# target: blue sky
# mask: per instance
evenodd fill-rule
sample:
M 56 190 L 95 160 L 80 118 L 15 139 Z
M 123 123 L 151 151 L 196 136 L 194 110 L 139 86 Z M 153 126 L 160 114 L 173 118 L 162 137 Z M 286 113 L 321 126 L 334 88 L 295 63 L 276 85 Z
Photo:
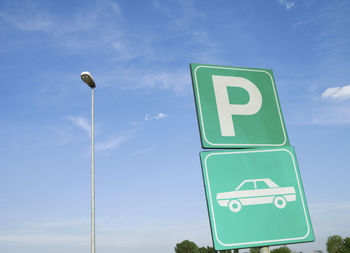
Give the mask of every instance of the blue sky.
M 201 150 L 190 78 L 189 66 L 190 62 L 234 66 L 273 69 L 291 145 L 295 146 L 317 242 L 289 246 L 296 251 L 311 252 L 318 249 L 325 250 L 326 237 L 336 234 L 349 237 L 350 227 L 349 169 L 350 159 L 347 143 L 350 139 L 350 31 L 350 2 L 345 0 L 325 1 L 270 0 L 266 1 L 127 1 L 123 0 L 79 1 L 13 1 L 0 0 L 0 58 L 1 106 L 0 115 L 1 157 L 0 176 L 0 252 L 16 253 L 23 252 L 89 252 L 90 241 L 90 89 L 79 80 L 81 71 L 91 71 L 96 81 L 95 99 L 96 149 L 96 215 L 97 251 L 102 252 L 172 252 L 176 243 L 186 239 L 194 241 L 201 246 L 212 245 L 198 152 Z

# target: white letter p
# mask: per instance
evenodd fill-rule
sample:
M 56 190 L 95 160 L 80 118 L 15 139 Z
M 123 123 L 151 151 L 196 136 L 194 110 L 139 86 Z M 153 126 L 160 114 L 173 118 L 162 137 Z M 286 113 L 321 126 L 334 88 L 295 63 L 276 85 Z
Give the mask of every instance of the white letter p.
M 259 90 L 252 82 L 247 79 L 241 77 L 219 76 L 213 75 L 212 77 L 217 107 L 220 125 L 221 133 L 222 136 L 235 136 L 235 132 L 232 117 L 232 115 L 251 115 L 257 113 L 260 109 L 262 105 L 262 98 L 261 94 Z M 246 104 L 230 104 L 228 94 L 227 87 L 237 87 L 242 88 L 248 92 L 249 96 L 249 102 Z

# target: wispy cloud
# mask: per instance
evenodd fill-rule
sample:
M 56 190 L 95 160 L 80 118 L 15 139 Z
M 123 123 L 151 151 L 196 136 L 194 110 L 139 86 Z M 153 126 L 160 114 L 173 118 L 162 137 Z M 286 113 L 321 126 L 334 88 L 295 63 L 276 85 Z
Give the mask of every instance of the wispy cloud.
M 12 229 L 9 231 L 4 230 L 0 230 L 0 242 L 9 244 L 13 244 L 38 245 L 46 245 L 65 242 L 69 244 L 82 245 L 88 244 L 89 240 L 87 236 L 84 231 L 89 225 L 89 219 L 81 218 L 74 219 L 53 220 L 41 221 L 37 221 L 25 222 L 20 228 L 16 229 Z
M 101 151 L 105 151 L 110 150 L 116 148 L 117 148 L 123 143 L 129 139 L 129 136 L 125 135 L 120 135 L 122 136 L 112 137 L 110 138 L 106 141 L 97 143 L 95 148 L 96 152 Z
M 292 124 L 297 125 L 346 125 L 350 124 L 350 110 L 349 106 L 345 105 L 334 104 L 330 105 L 331 104 L 326 104 L 316 103 L 318 104 L 313 104 L 307 107 L 303 106 L 302 110 L 296 110 L 293 116 Z
M 292 22 L 291 26 L 293 30 L 297 29 L 299 27 L 303 26 L 307 24 L 307 21 L 298 21 L 293 23 Z
M 139 67 L 135 67 L 135 65 L 121 65 L 119 64 L 112 68 L 106 71 L 106 69 L 102 68 L 96 71 L 94 75 L 99 77 L 99 85 L 105 87 L 113 87 L 128 90 L 136 90 L 140 89 L 157 91 L 158 90 L 165 90 L 173 92 L 177 95 L 182 96 L 190 94 L 192 92 L 190 75 L 187 66 L 181 66 L 181 68 L 175 68 L 170 70 L 164 68 L 161 64 L 156 64 L 140 65 Z M 125 57 L 125 59 L 136 57 L 136 55 L 123 53 L 118 56 Z M 119 46 L 123 47 L 127 45 L 122 44 Z
M 342 210 L 350 210 L 350 202 L 328 202 L 330 203 L 315 204 L 311 204 L 309 205 L 311 213 L 329 213 L 333 211 Z
M 202 231 L 206 231 L 210 228 L 207 220 L 195 219 L 190 222 L 184 221 L 168 222 L 170 221 L 160 222 L 159 219 L 144 219 L 140 220 L 135 224 L 127 218 L 123 220 L 109 219 L 99 219 L 100 229 L 100 234 L 99 245 L 102 247 L 108 247 L 108 252 L 138 252 L 142 251 L 159 253 L 164 252 L 170 252 L 175 244 L 183 239 L 184 234 L 197 234 L 195 240 L 200 238 L 205 241 L 210 241 L 209 235 Z M 66 226 L 64 230 L 58 230 L 57 227 L 61 227 L 61 225 L 46 226 L 44 230 L 40 231 L 31 231 L 38 225 L 30 226 L 24 233 L 22 230 L 0 231 L 0 240 L 1 244 L 9 245 L 15 249 L 19 245 L 27 245 L 39 247 L 41 246 L 60 247 L 67 252 L 77 252 L 77 247 L 79 252 L 83 252 L 85 247 L 89 245 L 89 237 L 85 231 L 88 226 L 88 221 L 85 227 L 81 227 L 72 233 L 69 226 Z M 65 245 L 74 246 L 73 249 L 60 246 Z M 75 229 L 74 222 L 72 222 Z
M 153 0 L 152 2 L 154 8 L 164 15 L 166 15 L 171 21 L 172 26 L 177 26 L 172 28 L 184 30 L 183 29 L 186 27 L 192 26 L 190 25 L 191 21 L 205 17 L 204 13 L 199 11 L 199 9 L 195 7 L 194 1 L 190 0 L 185 0 L 176 1 L 176 4 L 172 6 L 166 5 L 164 1 L 157 0 Z M 187 24 L 187 26 L 182 25 Z
M 54 4 L 41 5 L 34 1 L 21 2 L 14 8 L 3 8 L 0 12 L 0 18 L 10 25 L 27 32 L 40 32 L 48 36 L 57 38 L 49 42 L 63 47 L 78 50 L 82 50 L 93 47 L 99 44 L 103 44 L 105 48 L 112 49 L 114 42 L 120 39 L 122 32 L 120 26 L 120 22 L 111 22 L 111 20 L 116 21 L 122 20 L 122 11 L 120 7 L 115 1 L 108 0 L 99 1 L 93 6 L 87 4 L 79 7 L 79 9 L 72 9 L 69 15 L 58 14 Z M 87 31 L 95 36 L 86 36 Z
M 322 98 L 329 99 L 335 101 L 343 101 L 349 99 L 350 99 L 350 85 L 347 85 L 343 86 L 338 86 L 329 88 L 324 91 L 321 96 Z
M 138 57 L 142 57 L 148 54 L 149 49 L 144 45 L 138 45 L 137 43 L 129 41 L 127 41 L 127 39 L 120 40 L 122 39 L 119 39 L 113 43 L 113 50 L 114 48 L 116 55 L 111 59 L 115 62 L 122 61 L 128 61 L 134 59 Z
M 156 146 L 155 145 L 151 145 L 151 146 L 139 149 L 135 151 L 134 155 L 139 155 L 151 152 L 151 151 L 155 150 Z
M 149 115 L 151 114 L 146 114 L 144 118 L 145 121 L 155 120 L 164 119 L 169 117 L 169 115 L 164 113 L 159 113 L 153 116 Z
M 163 72 L 162 73 L 154 74 L 149 74 L 143 77 L 145 86 L 164 89 L 169 89 L 175 91 L 175 93 L 180 95 L 185 94 L 187 94 L 190 89 L 188 89 L 192 86 L 186 84 L 190 84 L 188 76 L 188 74 L 177 73 Z
M 120 6 L 115 2 L 114 1 L 110 1 L 110 6 L 111 4 L 112 9 L 116 14 L 121 15 L 122 13 Z
M 12 234 L 0 235 L 0 242 L 7 243 L 12 243 L 30 245 L 38 245 L 57 244 L 62 244 L 62 243 L 66 244 L 83 245 L 87 245 L 89 242 L 89 236 L 66 235 L 49 235 L 45 233 L 46 234 L 26 234 L 22 235 L 18 234 Z
M 167 16 L 162 28 L 168 32 L 160 36 L 158 30 L 143 30 L 138 27 L 133 27 L 133 23 L 127 20 L 120 5 L 116 1 L 106 0 L 97 2 L 93 9 L 89 4 L 77 9 L 72 9 L 69 15 L 58 14 L 51 5 L 40 5 L 34 2 L 29 2 L 19 5 L 18 9 L 6 8 L 0 11 L 0 18 L 9 24 L 22 30 L 40 32 L 55 39 L 49 39 L 47 43 L 53 43 L 57 46 L 77 52 L 93 48 L 102 48 L 108 56 L 108 68 L 101 67 L 100 76 L 109 80 L 99 79 L 102 86 L 114 83 L 120 88 L 132 89 L 165 90 L 173 91 L 178 95 L 188 95 L 191 90 L 190 79 L 187 64 L 182 66 L 169 69 L 165 63 L 181 60 L 184 61 L 183 55 L 187 55 L 187 60 L 200 57 L 206 59 L 214 47 L 209 40 L 207 30 L 196 26 L 194 20 L 205 17 L 203 13 L 199 12 L 193 1 L 175 1 L 172 7 L 168 6 L 161 1 L 153 1 L 153 10 Z M 180 47 L 169 48 L 169 38 L 178 37 L 178 34 L 182 34 L 181 40 L 185 40 L 187 44 L 194 43 L 197 48 L 199 43 L 206 48 L 198 53 L 193 53 L 193 57 L 189 56 L 190 51 L 178 51 Z M 95 36 L 86 36 L 87 31 Z M 96 77 L 98 77 L 99 71 L 95 69 Z M 142 63 L 147 59 L 147 64 Z M 137 31 L 131 33 L 131 29 Z
M 281 5 L 285 6 L 286 10 L 289 10 L 295 6 L 295 2 L 286 0 L 278 0 L 278 1 Z
M 320 90 L 316 87 L 311 89 L 311 95 L 303 98 L 305 99 L 303 103 L 294 103 L 293 108 L 290 112 L 291 114 L 291 124 L 296 125 L 350 125 L 350 85 L 346 85 L 344 86 L 338 86 L 327 88 Z
M 331 1 L 327 4 L 320 6 L 318 1 L 313 1 L 313 6 L 309 9 L 309 13 L 304 17 L 313 28 L 319 31 L 313 39 L 316 57 L 317 55 L 320 59 L 318 63 L 315 67 L 319 66 L 322 69 L 320 74 L 325 80 L 329 75 L 328 71 L 331 65 L 336 71 L 336 76 L 347 76 L 349 65 L 347 59 L 347 55 L 349 54 L 349 50 L 350 37 L 348 32 L 348 28 L 350 23 L 350 17 L 348 14 L 350 11 L 349 1 Z M 334 80 L 335 76 L 333 74 L 332 79 Z
M 114 15 L 120 16 L 122 13 L 121 9 L 117 3 L 111 0 L 107 0 L 102 3 L 96 5 L 93 11 L 88 5 L 80 7 L 81 11 L 76 12 L 72 15 L 63 18 L 57 15 L 54 9 L 46 8 L 32 1 L 27 1 L 16 6 L 18 8 L 13 8 L 3 9 L 0 13 L 0 17 L 12 25 L 22 30 L 29 31 L 39 31 L 54 35 L 59 35 L 67 33 L 86 30 L 100 25 L 101 20 L 101 16 L 104 17 L 107 15 L 106 10 L 111 10 Z
M 24 3 L 20 7 L 13 9 L 9 9 L 3 8 L 0 13 L 0 17 L 7 22 L 12 25 L 22 30 L 27 31 L 49 31 L 49 29 L 53 24 L 53 18 L 49 13 L 41 11 L 38 5 L 28 1 Z
M 84 29 L 84 26 L 77 21 L 81 18 L 74 17 L 70 19 L 71 26 L 65 25 L 64 20 L 59 18 L 49 11 L 41 8 L 33 2 L 27 2 L 19 8 L 8 10 L 3 10 L 0 15 L 0 17 L 10 24 L 22 30 L 27 31 L 38 31 L 54 35 L 62 34 L 68 32 L 80 30 Z M 73 18 L 75 20 L 73 23 Z
M 91 125 L 87 119 L 83 117 L 77 117 L 70 115 L 68 118 L 77 126 L 83 130 L 89 133 L 91 133 Z

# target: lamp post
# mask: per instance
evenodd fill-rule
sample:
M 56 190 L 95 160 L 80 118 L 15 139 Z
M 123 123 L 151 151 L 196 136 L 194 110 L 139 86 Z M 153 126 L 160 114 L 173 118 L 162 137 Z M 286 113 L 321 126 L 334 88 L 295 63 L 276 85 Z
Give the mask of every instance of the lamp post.
M 91 89 L 91 143 L 91 253 L 95 253 L 95 171 L 94 152 L 94 89 L 96 86 L 94 80 L 92 76 L 89 72 L 82 72 L 81 74 L 81 78 Z

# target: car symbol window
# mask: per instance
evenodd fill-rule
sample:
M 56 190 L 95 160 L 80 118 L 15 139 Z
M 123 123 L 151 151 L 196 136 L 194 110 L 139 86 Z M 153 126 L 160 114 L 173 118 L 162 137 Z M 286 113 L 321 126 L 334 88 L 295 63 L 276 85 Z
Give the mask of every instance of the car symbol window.
M 258 189 L 262 189 L 271 188 L 265 183 L 267 182 L 261 181 L 256 181 L 256 188 Z
M 255 185 L 254 182 L 250 181 L 251 182 L 246 182 L 240 186 L 237 190 L 253 190 L 255 189 Z

